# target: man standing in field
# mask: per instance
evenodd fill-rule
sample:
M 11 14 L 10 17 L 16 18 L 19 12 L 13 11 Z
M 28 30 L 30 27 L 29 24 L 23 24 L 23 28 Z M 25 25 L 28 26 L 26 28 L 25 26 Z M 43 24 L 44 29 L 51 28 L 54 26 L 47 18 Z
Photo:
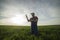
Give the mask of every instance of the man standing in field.
M 28 19 L 27 14 L 26 17 L 28 22 L 31 22 L 31 33 L 37 35 L 38 34 L 38 30 L 37 26 L 38 18 L 39 17 L 35 16 L 35 13 L 31 13 L 32 17 L 33 18 Z

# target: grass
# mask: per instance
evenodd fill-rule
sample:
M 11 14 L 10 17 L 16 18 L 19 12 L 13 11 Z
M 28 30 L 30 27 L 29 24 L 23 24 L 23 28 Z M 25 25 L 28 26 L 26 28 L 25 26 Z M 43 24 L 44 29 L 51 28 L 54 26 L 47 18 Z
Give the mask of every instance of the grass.
M 43 26 L 38 26 L 39 34 L 39 36 L 32 35 L 30 32 L 32 32 L 30 30 L 30 26 L 9 26 L 5 25 L 7 26 L 0 25 L 0 40 L 60 40 L 60 25 L 57 25 L 53 26 L 55 25 Z

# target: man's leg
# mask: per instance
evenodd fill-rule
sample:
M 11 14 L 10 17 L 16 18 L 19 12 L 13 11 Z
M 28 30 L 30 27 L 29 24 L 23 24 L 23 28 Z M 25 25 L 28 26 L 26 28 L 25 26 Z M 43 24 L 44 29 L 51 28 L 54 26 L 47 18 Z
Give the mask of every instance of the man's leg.
M 38 35 L 38 29 L 36 25 L 34 28 L 34 34 L 37 35 Z
M 34 30 L 32 25 L 31 29 L 31 33 L 34 34 Z

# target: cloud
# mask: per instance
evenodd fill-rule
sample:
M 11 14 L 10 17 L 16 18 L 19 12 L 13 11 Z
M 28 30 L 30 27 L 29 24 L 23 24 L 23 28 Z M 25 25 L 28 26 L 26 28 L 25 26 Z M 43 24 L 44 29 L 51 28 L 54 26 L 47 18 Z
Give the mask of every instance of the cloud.
M 3 19 L 7 18 L 6 21 L 8 18 L 15 16 L 16 14 L 22 14 L 23 13 L 23 14 L 28 14 L 32 12 L 35 12 L 36 14 L 39 17 L 39 24 L 41 22 L 41 25 L 42 23 L 45 24 L 45 23 L 47 24 L 47 23 L 50 24 L 49 22 L 50 22 L 49 20 L 52 20 L 54 22 L 54 21 L 58 21 L 60 19 L 60 0 L 0 0 L 0 20 Z M 55 23 L 60 24 L 58 22 Z M 58 19 L 58 20 L 55 19 Z M 46 23 L 46 22 L 48 22 Z M 3 21 L 4 21 L 4 20 Z M 54 21 L 53 20 L 54 20 Z M 7 23 L 7 22 L 6 23 Z M 52 23 L 52 22 L 51 23 Z

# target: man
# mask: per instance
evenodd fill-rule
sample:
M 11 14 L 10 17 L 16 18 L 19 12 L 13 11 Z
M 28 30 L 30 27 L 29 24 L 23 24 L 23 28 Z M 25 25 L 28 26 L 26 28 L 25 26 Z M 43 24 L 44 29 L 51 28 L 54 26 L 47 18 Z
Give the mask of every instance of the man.
M 26 17 L 28 22 L 31 22 L 31 33 L 37 35 L 38 34 L 38 30 L 37 26 L 38 18 L 39 17 L 35 16 L 35 13 L 31 13 L 32 17 L 33 18 L 28 19 L 27 14 Z

